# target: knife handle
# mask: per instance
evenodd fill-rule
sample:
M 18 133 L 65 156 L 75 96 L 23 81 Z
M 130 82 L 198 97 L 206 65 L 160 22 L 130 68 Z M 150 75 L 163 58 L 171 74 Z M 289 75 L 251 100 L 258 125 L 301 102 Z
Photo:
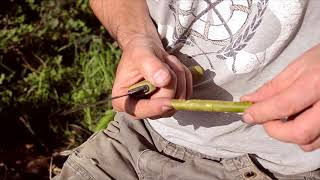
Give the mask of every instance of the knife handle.
M 138 98 L 142 98 L 150 95 L 154 93 L 158 88 L 152 84 L 148 81 L 147 80 L 143 80 L 133 85 L 128 88 L 128 92 L 129 96 Z M 202 67 L 198 65 L 194 66 L 192 66 L 188 68 L 191 72 L 192 73 L 193 81 L 195 82 L 199 80 L 203 77 L 204 71 Z

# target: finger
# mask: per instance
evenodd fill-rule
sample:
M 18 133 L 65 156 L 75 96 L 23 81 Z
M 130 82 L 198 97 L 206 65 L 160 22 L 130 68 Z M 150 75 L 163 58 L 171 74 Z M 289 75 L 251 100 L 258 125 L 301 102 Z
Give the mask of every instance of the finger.
M 124 111 L 138 119 L 142 119 L 147 118 L 159 116 L 167 113 L 173 110 L 170 99 L 166 98 L 162 98 L 148 99 L 150 100 L 143 99 L 139 100 L 132 98 L 128 98 L 124 103 Z
M 264 100 L 273 96 L 277 94 L 290 86 L 300 75 L 302 71 L 302 69 L 299 65 L 299 61 L 297 61 L 292 64 L 291 64 L 284 70 L 278 75 L 273 79 L 269 81 L 260 88 L 254 92 L 245 96 L 241 97 L 241 101 L 247 101 L 256 102 Z
M 143 76 L 144 78 L 153 84 L 158 87 L 163 87 L 167 85 L 170 82 L 171 78 L 170 73 L 168 69 L 165 65 L 165 63 L 161 61 L 158 57 L 152 54 L 148 55 L 143 56 L 145 57 L 141 57 L 141 61 L 135 63 L 135 68 L 139 70 L 139 71 Z
M 168 85 L 164 86 L 166 87 L 159 88 L 159 90 L 150 97 L 150 99 L 161 98 L 166 98 L 170 99 L 174 98 L 176 94 L 177 84 L 177 77 L 175 73 L 171 69 L 168 65 L 166 65 L 168 68 L 170 73 L 171 79 Z
M 176 111 L 172 112 L 171 104 L 164 100 L 168 99 L 172 99 L 175 95 L 176 89 L 176 82 L 177 80 L 175 75 L 170 69 L 171 77 L 172 75 L 171 82 L 165 87 L 161 88 L 153 95 L 148 99 L 141 99 L 141 100 L 129 97 L 124 97 L 112 100 L 113 109 L 120 112 L 126 112 L 130 114 L 138 119 L 149 117 L 160 116 L 166 117 L 171 116 Z M 127 93 L 127 88 L 114 88 L 113 92 L 113 97 L 120 94 L 121 95 Z M 113 87 L 121 87 L 120 85 Z
M 170 110 L 161 115 L 148 118 L 152 120 L 157 120 L 161 118 L 171 117 L 172 116 L 177 112 L 175 111 L 177 110 L 174 109 Z
M 176 75 L 177 79 L 177 85 L 175 98 L 181 99 L 185 99 L 186 97 L 186 81 L 185 66 L 174 56 L 168 56 L 167 58 L 168 60 L 166 61 L 169 66 L 173 71 Z
M 320 135 L 315 141 L 310 144 L 306 145 L 302 145 L 300 146 L 301 148 L 302 149 L 306 152 L 310 152 L 320 148 Z
M 127 76 L 128 74 L 128 78 L 121 78 L 121 74 L 116 76 L 112 90 L 111 97 L 116 97 L 124 95 L 128 93 L 128 86 L 136 83 L 142 80 L 143 78 L 139 71 L 133 71 L 130 73 L 126 73 Z M 123 102 L 129 97 L 120 97 L 122 98 L 118 98 L 112 99 L 112 104 L 113 108 L 117 111 L 121 111 L 122 112 L 124 110 L 123 105 L 124 104 Z
M 262 123 L 269 120 L 277 119 L 281 119 L 296 114 L 315 103 L 319 99 L 320 95 L 316 86 L 318 84 L 317 79 L 312 77 L 316 75 L 310 75 L 306 74 L 298 79 L 290 86 L 284 90 L 280 93 L 266 100 L 258 102 L 254 104 L 249 108 L 245 112 L 243 117 L 245 122 L 250 123 Z M 306 92 L 309 94 L 306 96 Z
M 316 140 L 320 135 L 320 123 L 319 119 L 320 113 L 319 109 L 320 105 L 318 102 L 318 104 L 308 109 L 295 118 L 294 120 L 285 122 L 281 121 L 271 121 L 264 124 L 264 127 L 266 131 L 270 136 L 285 142 L 293 143 L 301 145 L 305 145 L 310 144 Z

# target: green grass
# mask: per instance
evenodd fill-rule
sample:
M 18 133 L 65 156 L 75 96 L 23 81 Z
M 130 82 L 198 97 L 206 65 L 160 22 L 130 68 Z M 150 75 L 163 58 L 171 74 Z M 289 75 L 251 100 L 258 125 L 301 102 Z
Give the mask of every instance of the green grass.
M 48 179 L 48 174 L 46 170 L 37 174 L 28 174 L 28 163 L 34 163 L 33 159 L 50 159 L 52 154 L 78 146 L 83 142 L 93 133 L 105 128 L 113 118 L 115 114 L 112 110 L 111 102 L 95 107 L 88 107 L 76 112 L 65 115 L 60 112 L 73 109 L 83 104 L 90 104 L 110 97 L 113 82 L 117 65 L 120 58 L 121 52 L 117 45 L 109 36 L 107 32 L 93 14 L 88 5 L 88 0 L 6 0 L 1 3 L 0 10 L 0 149 L 0 173 L 5 168 L 8 173 L 8 179 L 19 176 L 23 179 Z M 58 160 L 53 161 L 54 166 L 61 167 L 62 163 Z M 37 164 L 37 167 L 47 168 L 48 164 Z
M 121 55 L 121 51 L 95 17 L 88 6 L 88 0 L 17 0 L 15 1 L 6 1 L 1 5 L 0 22 L 0 117 L 3 124 L 13 120 L 19 125 L 21 117 L 30 125 L 30 129 L 44 142 L 56 139 L 68 146 L 77 146 L 82 142 L 92 133 L 104 128 L 113 119 L 114 113 L 110 102 L 98 107 L 90 107 L 62 117 L 60 112 L 77 107 L 82 104 L 93 103 L 109 97 L 111 92 L 116 67 Z M 84 132 L 87 136 L 80 136 Z M 8 131 L 4 129 L 3 134 Z

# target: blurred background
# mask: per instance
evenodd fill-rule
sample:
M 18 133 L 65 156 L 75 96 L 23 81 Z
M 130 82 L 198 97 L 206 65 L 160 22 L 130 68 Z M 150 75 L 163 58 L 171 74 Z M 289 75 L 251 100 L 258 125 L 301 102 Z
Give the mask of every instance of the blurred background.
M 110 102 L 96 107 L 84 108 L 79 111 L 67 114 L 63 112 L 85 104 L 91 104 L 109 97 L 111 92 L 115 71 L 121 52 L 118 47 L 95 17 L 90 8 L 87 0 L 2 0 L 0 8 L 0 180 L 7 179 L 49 179 L 60 171 L 63 163 L 66 159 L 62 152 L 77 146 L 86 140 L 91 134 L 104 128 L 113 118 L 114 114 Z

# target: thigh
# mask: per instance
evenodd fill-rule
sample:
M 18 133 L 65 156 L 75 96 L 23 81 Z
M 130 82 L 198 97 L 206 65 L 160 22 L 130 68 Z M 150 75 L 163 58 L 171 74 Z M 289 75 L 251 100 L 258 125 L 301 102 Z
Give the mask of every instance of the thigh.
M 63 167 L 61 174 L 55 179 L 82 179 L 86 180 L 107 179 L 119 179 L 134 180 L 139 179 L 140 175 L 136 165 L 139 155 L 146 149 L 154 149 L 154 146 L 150 137 L 144 125 L 143 121 L 132 120 L 129 116 L 122 113 L 118 113 L 113 121 L 108 126 L 108 128 L 95 134 L 79 147 L 73 150 L 72 154 L 68 158 Z
M 65 163 L 61 174 L 55 179 L 66 179 L 101 180 L 99 179 L 133 180 L 138 179 L 151 180 L 166 179 L 164 180 L 177 179 L 197 179 L 201 180 L 218 179 L 226 179 L 223 166 L 217 162 L 203 158 L 191 153 L 188 161 L 180 160 L 173 154 L 166 154 L 167 150 L 159 149 L 155 146 L 155 142 L 158 144 L 166 144 L 170 143 L 165 140 L 155 136 L 151 137 L 150 132 L 146 127 L 144 121 L 133 120 L 126 114 L 118 113 L 113 121 L 109 124 L 107 129 L 95 134 L 79 147 L 74 150 Z M 177 152 L 177 155 L 182 150 L 187 154 L 186 148 L 174 145 L 166 148 L 173 152 Z
M 94 135 L 83 144 L 74 150 L 64 165 L 61 174 L 55 179 L 84 180 L 98 180 L 102 179 L 131 180 L 141 179 L 148 180 L 172 180 L 180 179 L 187 180 L 191 179 L 204 180 L 211 180 L 244 179 L 241 172 L 249 168 L 256 170 L 252 163 L 244 168 L 243 165 L 249 163 L 242 163 L 249 161 L 247 155 L 246 157 L 220 161 L 193 151 L 186 148 L 169 142 L 158 135 L 141 120 L 133 120 L 129 115 L 122 113 L 118 113 L 115 118 L 108 126 L 108 128 Z M 263 175 L 259 176 L 254 179 L 267 179 Z

